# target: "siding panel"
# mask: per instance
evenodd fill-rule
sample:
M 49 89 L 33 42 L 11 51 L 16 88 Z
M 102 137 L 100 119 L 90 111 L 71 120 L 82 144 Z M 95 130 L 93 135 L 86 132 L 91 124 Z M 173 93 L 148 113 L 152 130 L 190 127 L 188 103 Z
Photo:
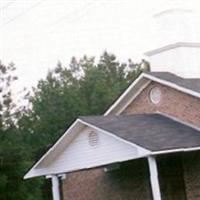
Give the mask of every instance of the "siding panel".
M 105 165 L 109 163 L 113 163 L 136 158 L 143 156 L 145 152 L 141 149 L 125 143 L 116 139 L 109 135 L 100 132 L 96 132 L 98 136 L 98 146 L 91 146 L 89 143 L 89 133 L 94 130 L 90 128 L 85 128 L 72 142 L 56 159 L 53 163 L 50 164 L 48 168 L 49 172 L 66 172 L 71 171 L 75 169 L 81 169 L 93 167 L 100 165 Z

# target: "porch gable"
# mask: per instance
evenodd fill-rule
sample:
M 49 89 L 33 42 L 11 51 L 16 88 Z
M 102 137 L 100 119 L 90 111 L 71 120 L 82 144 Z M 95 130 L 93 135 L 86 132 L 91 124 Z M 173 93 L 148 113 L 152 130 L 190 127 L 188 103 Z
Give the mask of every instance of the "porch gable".
M 69 144 L 67 141 L 65 147 L 61 148 L 58 146 L 55 148 L 60 150 L 55 153 L 51 152 L 49 153 L 53 155 L 46 156 L 46 158 L 40 161 L 25 175 L 25 179 L 34 177 L 39 176 L 55 174 L 60 174 L 80 170 L 93 168 L 101 166 L 105 166 L 114 163 L 119 163 L 124 161 L 136 159 L 147 156 L 151 152 L 139 146 L 129 142 L 123 139 L 105 131 L 92 126 L 84 124 L 84 122 L 78 121 L 83 128 L 78 130 L 78 132 L 70 133 L 76 135 Z M 66 137 L 65 140 L 70 139 Z

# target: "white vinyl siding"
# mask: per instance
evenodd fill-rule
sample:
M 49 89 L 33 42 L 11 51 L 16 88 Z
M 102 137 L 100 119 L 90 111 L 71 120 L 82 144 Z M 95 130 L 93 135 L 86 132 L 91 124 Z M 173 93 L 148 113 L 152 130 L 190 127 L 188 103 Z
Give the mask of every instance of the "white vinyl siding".
M 142 157 L 147 153 L 142 148 L 128 144 L 102 132 L 98 131 L 91 129 L 93 128 L 86 128 L 81 131 L 68 147 L 65 148 L 63 152 L 61 152 L 59 156 L 57 156 L 55 160 L 47 166 L 40 166 L 37 170 L 39 173 L 52 174 L 68 172 L 83 169 L 91 168 L 93 167 L 107 165 L 113 163 L 120 162 L 137 158 Z M 94 130 L 98 134 L 98 143 L 95 147 L 90 145 L 89 140 L 89 133 Z

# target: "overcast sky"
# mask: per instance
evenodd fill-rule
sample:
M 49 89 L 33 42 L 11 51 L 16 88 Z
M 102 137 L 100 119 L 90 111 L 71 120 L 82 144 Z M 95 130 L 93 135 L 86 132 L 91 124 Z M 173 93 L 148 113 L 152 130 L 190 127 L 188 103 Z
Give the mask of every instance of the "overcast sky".
M 11 0 L 0 0 L 0 59 L 5 63 L 14 62 L 17 68 L 17 73 L 20 79 L 17 88 L 29 87 L 36 84 L 38 79 L 43 78 L 49 69 L 55 67 L 58 60 L 64 63 L 69 63 L 71 56 L 82 57 L 84 54 L 98 57 L 105 50 L 114 53 L 120 60 L 124 61 L 129 58 L 138 61 L 142 58 L 142 53 L 155 47 L 156 42 L 154 34 L 155 30 L 152 18 L 153 13 L 166 8 L 169 8 L 174 5 L 174 2 L 183 4 L 187 7 L 195 8 L 199 7 L 197 0 L 134 0 Z

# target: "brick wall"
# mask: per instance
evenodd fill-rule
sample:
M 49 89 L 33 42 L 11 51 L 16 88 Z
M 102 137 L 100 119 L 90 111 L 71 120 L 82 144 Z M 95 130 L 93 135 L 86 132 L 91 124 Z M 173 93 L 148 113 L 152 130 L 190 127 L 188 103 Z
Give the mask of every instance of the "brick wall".
M 151 194 L 149 180 L 148 168 L 146 160 L 140 160 L 124 163 L 120 169 L 115 171 L 106 173 L 101 169 L 95 169 L 67 174 L 67 179 L 63 181 L 63 192 L 64 200 L 148 200 L 152 199 Z M 152 82 L 124 111 L 122 114 L 151 113 L 157 112 L 158 111 L 175 117 L 192 124 L 200 127 L 200 101 L 199 99 L 162 85 Z M 190 153 L 192 152 L 183 155 L 183 160 L 182 175 L 175 172 L 177 176 L 183 176 L 182 186 L 185 190 L 187 200 L 200 200 L 200 153 Z M 159 87 L 162 92 L 162 98 L 159 104 L 153 104 L 149 99 L 149 94 L 152 87 Z M 169 176 L 164 176 L 162 169 L 170 169 L 170 165 L 160 168 L 160 180 L 162 188 L 166 188 L 166 184 L 170 182 Z M 178 199 L 167 194 L 163 196 L 163 200 L 186 200 L 180 193 Z M 177 183 L 182 181 L 180 179 L 176 179 Z M 170 177 L 176 176 L 174 175 Z
M 63 192 L 64 200 L 134 200 L 132 199 L 139 200 L 151 200 L 151 195 L 148 171 L 148 165 L 146 159 L 137 160 L 126 162 L 121 165 L 119 169 L 104 173 L 103 169 L 97 169 L 81 171 L 73 173 L 67 175 L 67 178 L 63 182 Z
M 154 82 L 152 82 L 148 87 L 144 89 L 138 97 L 126 108 L 122 114 L 126 114 L 147 113 L 153 113 L 157 111 L 165 113 L 175 117 L 184 121 L 195 125 L 200 127 L 200 99 L 199 99 L 178 91 L 174 89 L 164 86 Z M 153 87 L 157 87 L 161 89 L 162 95 L 160 103 L 156 104 L 154 104 L 150 101 L 149 96 L 150 91 Z
M 124 111 L 122 114 L 126 114 L 149 113 L 153 113 L 158 111 L 175 117 L 183 121 L 194 125 L 200 128 L 200 99 L 178 91 L 174 89 L 170 88 L 154 82 L 152 82 Z M 200 200 L 200 152 L 190 152 L 188 153 L 184 153 L 182 157 L 183 159 L 183 173 L 184 183 L 186 194 L 187 200 Z M 149 96 L 150 92 L 153 87 L 157 87 L 161 89 L 162 95 L 161 100 L 159 104 L 154 104 L 150 101 Z M 164 200 L 167 197 L 163 197 Z M 168 198 L 171 199 L 175 198 Z

